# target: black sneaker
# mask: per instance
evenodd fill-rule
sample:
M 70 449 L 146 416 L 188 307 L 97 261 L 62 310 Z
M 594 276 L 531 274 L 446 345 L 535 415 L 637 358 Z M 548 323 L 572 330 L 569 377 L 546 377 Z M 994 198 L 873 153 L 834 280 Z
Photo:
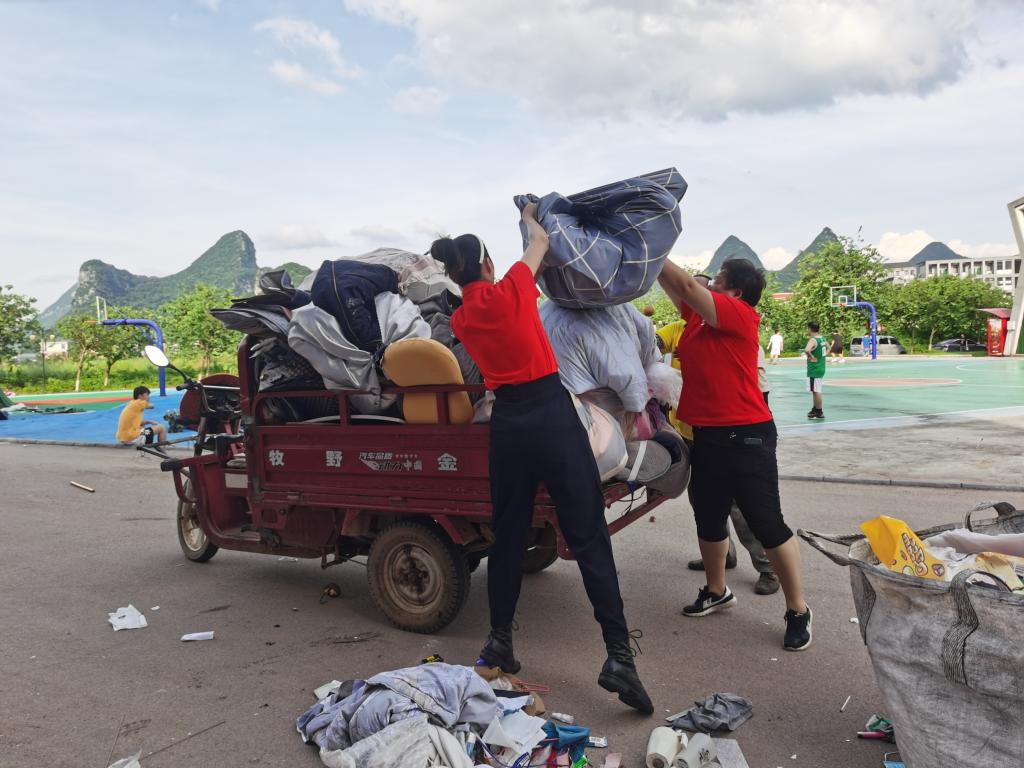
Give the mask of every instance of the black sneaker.
M 477 661 L 477 666 L 497 667 L 507 674 L 517 674 L 521 669 L 521 665 L 514 655 L 512 639 L 512 625 L 492 629 Z
M 808 418 L 814 420 L 821 420 L 825 419 L 825 415 L 823 410 L 814 410 L 808 414 Z
M 805 613 L 800 614 L 788 609 L 785 614 L 785 620 L 787 626 L 784 641 L 784 649 L 788 651 L 802 651 L 808 648 L 812 642 L 812 610 L 808 607 Z
M 730 589 L 726 586 L 724 595 L 717 595 L 713 593 L 705 586 L 700 589 L 697 600 L 692 604 L 683 608 L 682 615 L 689 617 L 703 617 L 718 611 L 735 606 L 738 602 Z
M 651 715 L 654 711 L 653 705 L 638 676 L 634 659 L 634 653 L 628 641 L 606 643 L 608 655 L 598 679 L 599 685 L 606 690 L 618 694 L 620 701 L 646 715 Z M 630 636 L 635 638 L 641 635 L 638 629 Z
M 807 414 L 807 418 L 812 419 L 810 418 L 815 418 L 817 413 L 817 409 L 812 408 Z

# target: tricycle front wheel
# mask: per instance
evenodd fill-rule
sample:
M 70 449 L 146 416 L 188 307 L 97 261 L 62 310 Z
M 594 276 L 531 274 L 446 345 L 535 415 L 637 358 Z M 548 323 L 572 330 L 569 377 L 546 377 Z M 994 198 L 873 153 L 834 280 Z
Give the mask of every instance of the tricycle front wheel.
M 177 509 L 177 527 L 179 544 L 186 557 L 193 562 L 205 562 L 211 559 L 217 552 L 219 547 L 210 541 L 200 526 L 195 504 L 179 499 Z M 185 496 L 194 498 L 190 481 L 186 480 L 184 487 Z
M 367 565 L 369 591 L 375 602 L 391 623 L 403 630 L 420 633 L 433 633 L 445 627 L 458 615 L 468 598 L 471 576 L 465 553 L 442 532 L 433 526 L 413 521 L 399 521 L 385 528 L 375 539 L 370 550 Z

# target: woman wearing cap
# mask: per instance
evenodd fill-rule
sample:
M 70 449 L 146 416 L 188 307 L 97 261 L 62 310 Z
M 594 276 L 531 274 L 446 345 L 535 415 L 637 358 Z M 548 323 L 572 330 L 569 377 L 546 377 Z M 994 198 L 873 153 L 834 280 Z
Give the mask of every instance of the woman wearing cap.
M 572 399 L 559 380 L 556 360 L 538 314 L 536 277 L 548 248 L 548 236 L 537 220 L 535 203 L 522 210 L 529 241 L 521 260 L 497 283 L 493 264 L 480 237 L 470 234 L 436 240 L 430 254 L 445 266 L 447 274 L 463 288 L 463 306 L 452 315 L 451 328 L 477 364 L 496 399 L 490 425 L 490 471 L 494 540 L 488 559 L 488 584 L 491 630 L 479 662 L 515 674 L 521 668 L 513 652 L 512 627 L 522 579 L 521 566 L 539 485 L 543 483 L 555 503 L 560 529 L 575 556 L 609 654 L 599 677 L 599 684 L 636 709 L 650 715 L 654 708 L 636 672 L 604 511 L 605 506 L 596 462 Z

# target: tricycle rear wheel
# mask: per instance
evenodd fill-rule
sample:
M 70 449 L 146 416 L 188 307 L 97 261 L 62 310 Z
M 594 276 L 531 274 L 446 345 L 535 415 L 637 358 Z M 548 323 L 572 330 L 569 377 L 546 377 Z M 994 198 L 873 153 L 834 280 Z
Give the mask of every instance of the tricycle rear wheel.
M 465 553 L 436 527 L 414 521 L 399 521 L 388 526 L 375 538 L 370 550 L 367 565 L 369 590 L 374 601 L 392 624 L 403 630 L 420 633 L 433 633 L 445 627 L 458 615 L 468 598 L 471 577 Z
M 177 509 L 177 527 L 179 544 L 186 558 L 194 562 L 208 562 L 217 552 L 220 548 L 211 542 L 200 526 L 195 503 L 179 499 Z M 191 480 L 186 480 L 183 487 L 185 496 L 193 498 Z
M 523 558 L 522 571 L 525 575 L 538 573 L 548 568 L 558 560 L 557 533 L 552 525 L 547 525 L 536 533 L 536 537 L 533 543 L 528 546 Z

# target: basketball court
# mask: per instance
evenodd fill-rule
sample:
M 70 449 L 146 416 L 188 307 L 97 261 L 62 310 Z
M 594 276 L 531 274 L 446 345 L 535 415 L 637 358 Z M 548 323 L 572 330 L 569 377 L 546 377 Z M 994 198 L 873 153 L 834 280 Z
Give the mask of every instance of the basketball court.
M 771 389 L 770 404 L 776 420 L 784 433 L 838 429 L 881 429 L 939 419 L 968 419 L 983 415 L 1024 414 L 1024 358 L 986 358 L 952 355 L 945 357 L 883 356 L 874 361 L 864 358 L 848 358 L 843 364 L 829 363 L 824 381 L 824 408 L 827 418 L 821 422 L 809 422 L 806 415 L 811 406 L 810 394 L 806 390 L 805 362 L 801 359 L 787 359 L 767 368 Z

